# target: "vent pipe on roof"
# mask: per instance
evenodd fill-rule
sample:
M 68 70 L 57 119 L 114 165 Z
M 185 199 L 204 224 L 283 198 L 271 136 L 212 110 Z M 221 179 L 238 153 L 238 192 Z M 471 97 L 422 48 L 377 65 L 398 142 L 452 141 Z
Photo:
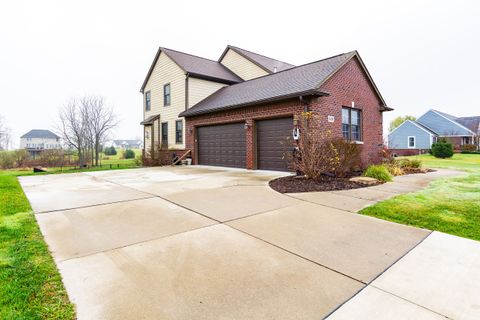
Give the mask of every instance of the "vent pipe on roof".
M 277 71 L 277 67 L 275 66 L 273 70 L 274 73 L 278 72 Z

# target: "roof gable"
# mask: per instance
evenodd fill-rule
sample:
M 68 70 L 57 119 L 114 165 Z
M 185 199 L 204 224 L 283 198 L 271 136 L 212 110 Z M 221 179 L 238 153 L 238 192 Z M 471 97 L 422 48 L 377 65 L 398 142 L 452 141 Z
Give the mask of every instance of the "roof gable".
M 21 138 L 35 138 L 54 139 L 60 139 L 60 137 L 51 131 L 50 130 L 40 129 L 34 129 L 21 136 Z
M 342 54 L 307 64 L 295 67 L 289 69 L 222 88 L 198 103 L 191 108 L 181 113 L 180 116 L 191 116 L 242 107 L 270 101 L 276 101 L 292 97 L 296 97 L 302 95 L 328 95 L 319 88 L 347 62 L 354 57 L 359 56 L 355 50 L 351 52 Z M 383 105 L 383 110 L 387 110 L 391 109 Z M 364 64 L 359 57 L 360 65 Z M 384 102 L 379 93 L 380 101 Z M 374 84 L 372 79 L 372 85 L 376 88 Z
M 296 66 L 291 64 L 262 55 L 234 46 L 228 45 L 218 60 L 220 62 L 221 62 L 229 50 L 232 50 L 259 67 L 269 73 L 272 73 L 289 69 Z
M 241 82 L 242 80 L 230 70 L 217 61 L 212 60 L 181 52 L 161 47 L 160 46 L 140 90 L 143 93 L 145 87 L 152 73 L 160 55 L 162 52 L 181 68 L 184 72 L 190 76 L 229 84 Z
M 446 136 L 469 136 L 477 134 L 457 121 L 457 118 L 451 115 L 432 109 L 417 119 L 417 122 L 435 132 L 439 135 Z

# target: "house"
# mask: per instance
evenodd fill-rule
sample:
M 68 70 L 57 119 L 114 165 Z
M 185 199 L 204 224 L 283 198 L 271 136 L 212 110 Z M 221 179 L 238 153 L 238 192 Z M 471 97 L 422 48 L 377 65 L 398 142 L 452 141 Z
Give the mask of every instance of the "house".
M 57 149 L 61 149 L 61 144 L 60 137 L 54 133 L 49 130 L 38 129 L 34 129 L 21 136 L 20 143 L 20 149 L 26 149 L 30 155 L 34 158 L 40 153 L 45 150 Z
M 161 47 L 156 55 L 140 90 L 144 96 L 143 107 L 144 119 L 141 123 L 144 127 L 145 153 L 154 159 L 158 149 L 175 149 L 179 155 L 190 150 L 194 164 L 210 165 L 269 170 L 287 170 L 285 152 L 293 149 L 293 145 L 285 147 L 285 139 L 292 136 L 292 132 L 298 124 L 298 116 L 305 111 L 314 111 L 321 115 L 320 125 L 335 136 L 342 137 L 362 145 L 362 160 L 366 163 L 379 162 L 383 145 L 382 132 L 383 111 L 390 111 L 357 51 L 349 52 L 303 65 L 297 66 L 233 46 L 227 46 L 218 60 L 211 60 Z
M 457 117 L 432 109 L 424 114 L 415 121 L 407 120 L 391 132 L 388 136 L 388 146 L 394 155 L 410 155 L 423 153 L 427 152 L 438 138 L 445 138 L 453 144 L 456 150 L 460 150 L 467 145 L 473 145 L 477 150 L 479 146 L 480 126 L 480 116 L 472 117 Z
M 113 146 L 114 148 L 131 149 L 143 149 L 143 141 L 141 140 L 136 139 L 132 140 L 124 139 L 126 140 L 113 140 L 109 142 L 108 142 L 106 146 Z

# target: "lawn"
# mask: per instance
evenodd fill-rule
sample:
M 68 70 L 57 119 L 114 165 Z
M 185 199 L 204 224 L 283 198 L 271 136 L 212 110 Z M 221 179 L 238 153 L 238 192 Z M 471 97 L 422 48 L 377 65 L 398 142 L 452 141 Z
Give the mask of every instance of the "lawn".
M 480 240 L 480 155 L 470 154 L 456 154 L 450 159 L 437 159 L 430 155 L 415 156 L 423 161 L 423 166 L 431 168 L 446 168 L 460 170 L 468 173 L 465 175 L 453 178 L 440 179 L 431 183 L 429 187 L 419 192 L 397 196 L 364 209 L 359 213 L 379 218 L 400 223 L 443 232 L 476 240 Z
M 17 179 L 18 175 L 30 173 L 19 171 L 0 171 L 0 319 L 75 319 L 74 307 L 69 301 L 58 272 L 40 232 L 29 204 Z

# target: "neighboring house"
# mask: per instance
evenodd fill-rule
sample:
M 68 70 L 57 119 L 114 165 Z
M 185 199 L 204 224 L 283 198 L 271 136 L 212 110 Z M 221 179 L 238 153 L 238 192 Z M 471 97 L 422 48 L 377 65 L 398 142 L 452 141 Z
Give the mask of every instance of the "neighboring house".
M 335 136 L 342 137 L 363 145 L 362 160 L 367 163 L 380 161 L 381 150 L 383 146 L 382 131 L 383 112 L 391 110 L 386 104 L 358 53 L 354 51 L 303 65 L 296 66 L 233 46 L 227 46 L 218 61 L 210 60 L 164 48 L 159 49 L 141 88 L 144 98 L 144 143 L 146 153 L 152 157 L 159 148 L 176 149 L 179 156 L 186 150 L 191 151 L 194 164 L 226 166 L 252 169 L 287 170 L 285 151 L 290 152 L 294 147 L 285 145 L 285 138 L 291 137 L 299 116 L 303 111 L 314 111 L 321 115 L 320 125 Z
M 388 136 L 388 147 L 395 155 L 412 155 L 427 152 L 431 147 L 432 143 L 436 142 L 439 138 L 445 138 L 451 142 L 456 150 L 460 150 L 465 145 L 475 145 L 477 149 L 479 145 L 480 127 L 480 116 L 474 117 L 457 117 L 435 110 L 431 109 L 415 121 L 407 120 L 391 132 Z
M 60 149 L 61 147 L 60 137 L 54 133 L 48 130 L 34 129 L 25 134 L 21 136 L 20 143 L 20 149 L 26 149 L 32 157 L 36 157 L 40 153 L 45 150 L 56 149 Z
M 113 140 L 107 144 L 109 145 L 107 146 L 112 146 L 116 148 L 129 149 L 143 149 L 143 141 L 141 140 L 136 139 L 134 140 Z

